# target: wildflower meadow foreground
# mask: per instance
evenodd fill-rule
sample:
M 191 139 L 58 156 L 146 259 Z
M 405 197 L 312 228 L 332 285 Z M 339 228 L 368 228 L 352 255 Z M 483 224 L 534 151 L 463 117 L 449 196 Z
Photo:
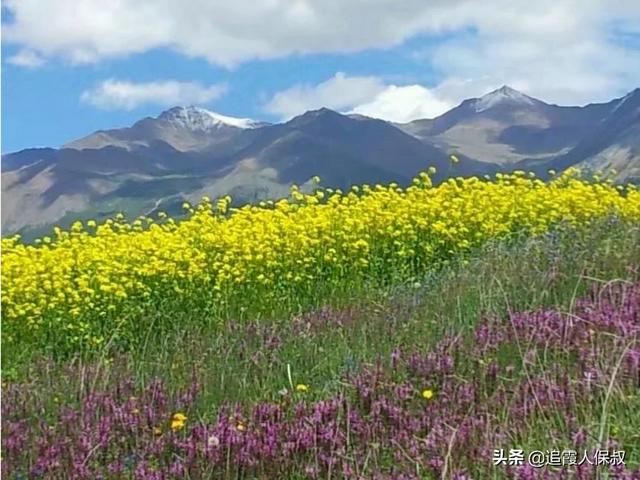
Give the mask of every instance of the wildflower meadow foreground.
M 2 291 L 3 325 L 2 477 L 10 479 L 476 479 L 488 478 L 547 479 L 640 478 L 640 193 L 635 186 L 618 186 L 569 171 L 546 183 L 522 172 L 490 178 L 452 179 L 433 187 L 427 171 L 410 186 L 360 186 L 344 192 L 318 188 L 307 194 L 294 187 L 289 199 L 232 209 L 228 198 L 185 207 L 191 215 L 185 220 L 117 217 L 100 225 L 90 221 L 27 245 L 17 237 L 2 240 Z
M 637 396 L 640 355 L 637 343 L 640 326 L 640 284 L 619 284 L 593 289 L 588 297 L 576 301 L 572 315 L 549 309 L 509 314 L 507 319 L 484 317 L 470 336 L 448 335 L 427 352 L 397 344 L 390 354 L 345 375 L 340 393 L 317 396 L 307 384 L 285 386 L 274 400 L 258 402 L 250 407 L 232 403 L 198 411 L 197 404 L 201 379 L 196 374 L 186 389 L 169 396 L 165 382 L 158 379 L 137 390 L 134 379 L 118 379 L 111 388 L 83 392 L 73 405 L 61 406 L 56 417 L 29 422 L 25 418 L 43 409 L 42 398 L 34 399 L 23 388 L 9 387 L 3 406 L 3 474 L 15 478 L 129 478 L 152 479 L 185 478 L 484 478 L 492 465 L 501 465 L 503 475 L 514 478 L 593 478 L 595 470 L 622 478 L 640 478 L 640 465 L 625 469 L 624 457 L 640 448 L 639 432 L 627 423 L 591 425 L 592 412 L 621 414 L 640 407 Z M 496 463 L 493 452 L 515 446 L 530 452 L 558 448 L 575 456 L 545 471 L 524 464 Z M 308 316 L 292 330 L 343 327 L 338 316 Z M 266 341 L 263 349 L 273 354 L 279 348 Z M 272 333 L 260 328 L 253 333 L 267 339 Z M 521 362 L 513 362 L 513 350 L 521 349 Z M 620 452 L 617 462 L 608 461 L 613 452 Z M 605 450 L 607 462 L 595 463 Z

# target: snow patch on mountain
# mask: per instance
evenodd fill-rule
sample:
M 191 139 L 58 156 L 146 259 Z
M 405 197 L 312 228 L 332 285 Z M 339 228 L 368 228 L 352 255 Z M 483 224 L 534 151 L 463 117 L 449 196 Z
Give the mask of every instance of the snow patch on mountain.
M 203 108 L 193 106 L 183 107 L 173 107 L 159 115 L 158 119 L 166 121 L 178 127 L 185 128 L 194 131 L 205 131 L 225 126 L 229 126 L 242 129 L 258 128 L 263 123 L 246 118 L 239 118 L 222 115 Z
M 476 112 L 482 112 L 501 104 L 507 103 L 512 104 L 529 105 L 533 105 L 535 101 L 534 99 L 518 91 L 507 86 L 504 86 L 479 98 L 473 103 L 473 107 Z

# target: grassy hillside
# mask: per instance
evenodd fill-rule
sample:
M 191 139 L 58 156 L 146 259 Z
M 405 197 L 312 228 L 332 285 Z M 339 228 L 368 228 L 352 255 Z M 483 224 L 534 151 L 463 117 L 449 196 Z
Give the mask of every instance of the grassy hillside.
M 204 205 L 184 224 L 152 227 L 117 223 L 87 231 L 63 232 L 38 247 L 22 246 L 17 238 L 6 242 L 3 251 L 3 478 L 264 478 L 583 478 L 636 478 L 640 471 L 640 395 L 640 206 L 636 190 L 562 177 L 549 185 L 517 175 L 490 182 L 454 180 L 432 189 L 426 176 L 408 191 L 390 187 L 324 197 L 300 194 L 297 203 L 248 208 L 228 214 L 223 201 L 214 214 Z M 593 460 L 596 450 L 626 451 L 626 465 L 543 467 L 493 465 L 494 449 L 575 451 Z M 214 263 L 219 257 L 246 274 L 229 287 L 198 275 L 230 270 Z M 152 264 L 156 283 L 142 284 L 150 290 L 101 290 L 101 285 L 125 285 Z M 369 248 L 339 251 L 337 245 L 353 245 L 362 239 Z M 79 302 L 73 288 L 101 291 L 101 297 L 83 291 Z M 41 309 L 38 317 L 27 303 Z M 104 334 L 102 343 L 90 340 Z

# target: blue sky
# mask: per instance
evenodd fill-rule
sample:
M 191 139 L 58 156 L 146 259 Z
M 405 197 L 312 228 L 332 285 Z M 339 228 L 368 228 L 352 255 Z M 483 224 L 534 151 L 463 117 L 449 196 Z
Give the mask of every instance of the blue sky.
M 106 78 L 114 78 L 136 82 L 147 82 L 169 79 L 185 82 L 197 81 L 205 85 L 223 82 L 227 84 L 227 92 L 216 100 L 198 103 L 226 115 L 278 121 L 280 116 L 264 109 L 265 102 L 276 93 L 299 83 L 315 84 L 333 76 L 336 72 L 393 79 L 402 78 L 426 84 L 434 83 L 436 77 L 433 70 L 408 56 L 404 46 L 381 51 L 369 50 L 356 54 L 295 55 L 281 59 L 249 62 L 231 70 L 211 64 L 201 58 L 190 58 L 162 48 L 121 59 L 110 59 L 97 65 L 80 65 L 72 67 L 58 61 L 38 68 L 27 68 L 4 61 L 2 71 L 2 135 L 4 152 L 35 146 L 56 146 L 95 130 L 127 125 L 145 116 L 155 116 L 167 106 L 155 103 L 143 104 L 129 111 L 121 109 L 105 110 L 80 101 L 82 92 L 89 90 Z M 6 59 L 20 51 L 15 45 L 2 45 L 2 58 Z M 429 39 L 407 43 L 428 44 Z
M 608 100 L 640 86 L 640 8 L 636 1 L 542 0 L 537 4 L 521 1 L 435 1 L 295 0 L 215 1 L 123 0 L 115 3 L 96 0 L 8 0 L 3 3 L 2 36 L 2 153 L 38 146 L 57 146 L 96 130 L 125 126 L 177 104 L 197 104 L 226 115 L 280 121 L 320 106 L 397 121 L 437 116 L 466 98 L 479 96 L 505 83 L 550 103 L 577 104 Z

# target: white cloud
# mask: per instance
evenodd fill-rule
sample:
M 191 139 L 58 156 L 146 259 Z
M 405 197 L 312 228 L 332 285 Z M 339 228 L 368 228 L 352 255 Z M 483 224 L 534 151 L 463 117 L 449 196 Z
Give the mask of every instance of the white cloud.
M 280 57 L 295 53 L 342 52 L 355 51 L 373 47 L 387 47 L 401 42 L 430 24 L 433 8 L 423 9 L 421 0 L 409 0 L 403 8 L 384 1 L 374 4 L 365 0 L 348 1 L 336 0 L 263 0 L 230 2 L 226 0 L 124 0 L 105 2 L 101 0 L 7 0 L 2 4 L 13 13 L 14 21 L 3 25 L 4 40 L 27 46 L 47 56 L 60 56 L 74 63 L 85 63 L 166 47 L 190 56 L 202 57 L 214 63 L 230 67 L 252 59 L 264 59 Z M 448 10 L 440 0 L 439 10 Z
M 375 48 L 389 48 L 417 35 L 448 35 L 435 38 L 430 48 L 422 57 L 436 69 L 443 83 L 464 85 L 476 93 L 483 85 L 520 84 L 530 93 L 546 100 L 568 103 L 607 99 L 637 86 L 640 57 L 637 42 L 623 43 L 624 32 L 637 35 L 640 22 L 640 3 L 636 0 L 430 0 L 250 0 L 230 2 L 226 0 L 115 0 L 5 0 L 2 4 L 12 12 L 13 21 L 3 24 L 3 41 L 18 45 L 45 58 L 60 57 L 72 63 L 86 63 L 144 52 L 158 48 L 167 48 L 188 56 L 204 58 L 213 63 L 229 67 L 255 59 L 271 59 L 289 55 L 331 52 L 352 52 Z M 435 90 L 443 99 L 450 95 L 436 85 Z
M 436 88 L 437 94 L 444 97 L 461 99 L 467 97 L 480 95 L 503 84 L 507 84 L 530 95 L 551 103 L 579 105 L 596 101 L 609 101 L 612 96 L 624 94 L 639 85 L 637 73 L 640 69 L 640 50 L 629 49 L 625 45 L 608 42 L 605 33 L 590 29 L 582 31 L 576 28 L 570 36 L 551 31 L 545 39 L 531 32 L 525 31 L 518 35 L 480 35 L 481 42 L 476 36 L 466 36 L 441 44 L 430 53 L 429 61 L 442 75 L 444 79 Z
M 446 100 L 439 98 L 430 90 L 420 85 L 410 85 L 402 86 L 390 85 L 369 101 L 355 107 L 351 113 L 357 113 L 371 117 L 385 119 L 393 122 L 404 123 L 417 119 L 432 118 L 438 116 L 456 105 Z
M 355 113 L 400 123 L 422 118 L 430 118 L 440 115 L 455 106 L 454 102 L 438 96 L 434 91 L 420 85 L 401 85 L 385 84 L 381 78 L 350 76 L 338 71 L 333 77 L 316 85 L 304 84 L 295 85 L 285 90 L 276 93 L 265 105 L 265 111 L 279 116 L 284 120 L 314 109 L 325 107 L 347 113 Z
M 218 98 L 226 92 L 226 86 L 222 84 L 215 84 L 207 86 L 192 82 L 180 82 L 171 80 L 140 83 L 111 79 L 102 82 L 91 90 L 84 91 L 81 96 L 82 101 L 102 109 L 111 110 L 131 110 L 143 104 L 153 104 L 163 106 L 168 106 L 190 104 L 203 104 Z
M 279 116 L 285 120 L 309 110 L 325 107 L 338 110 L 350 109 L 369 100 L 386 89 L 384 83 L 374 77 L 346 76 L 343 72 L 338 72 L 331 78 L 316 85 L 304 84 L 296 85 L 286 90 L 277 93 L 265 104 L 265 111 Z
M 41 66 L 45 63 L 45 59 L 37 53 L 32 50 L 22 49 L 17 53 L 7 59 L 7 62 L 15 65 L 30 68 L 36 68 Z

